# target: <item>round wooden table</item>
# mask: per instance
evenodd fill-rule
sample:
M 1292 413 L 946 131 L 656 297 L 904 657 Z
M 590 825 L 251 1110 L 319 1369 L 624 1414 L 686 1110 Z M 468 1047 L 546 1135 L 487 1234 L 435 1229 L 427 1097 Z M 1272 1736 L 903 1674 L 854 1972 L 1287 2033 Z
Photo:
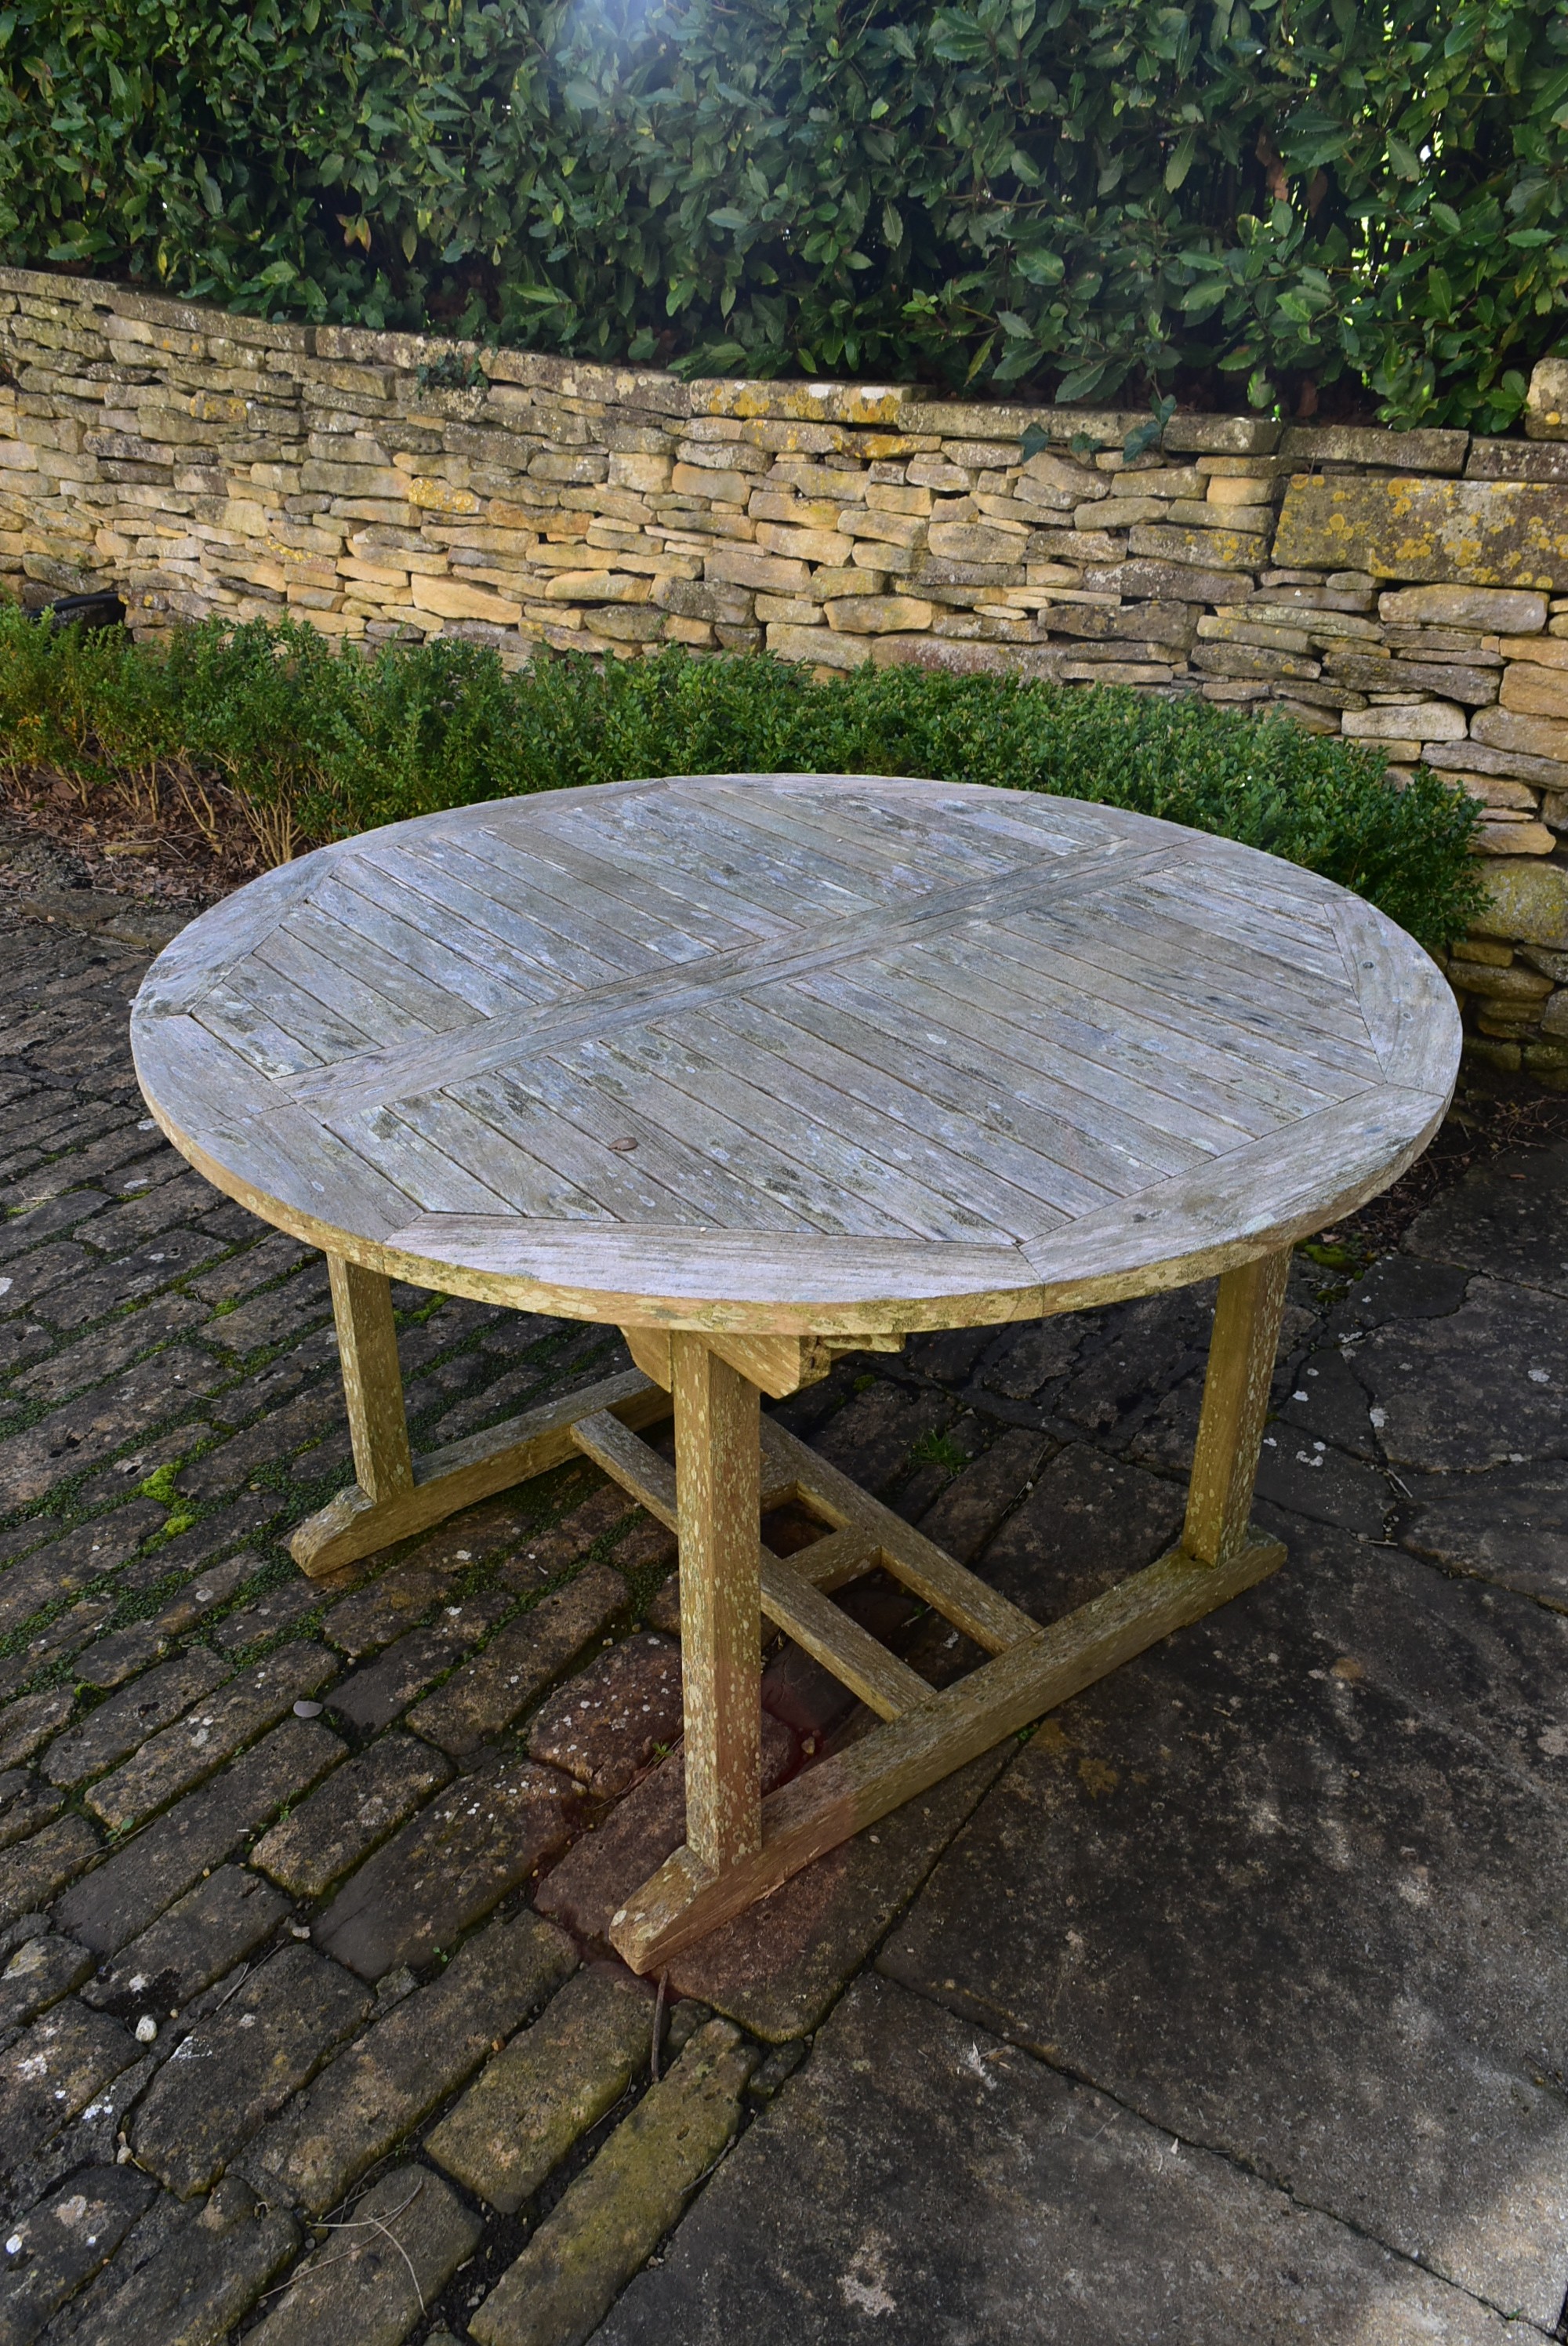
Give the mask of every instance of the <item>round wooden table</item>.
M 147 1102 L 173 1144 L 219 1188 L 329 1256 L 357 1481 L 293 1537 L 304 1570 L 328 1573 L 582 1451 L 680 1533 L 688 1839 L 616 1921 L 616 1945 L 646 1971 L 820 1853 L 1151 1643 L 1275 1568 L 1284 1553 L 1247 1522 L 1291 1245 L 1386 1187 L 1425 1147 L 1451 1096 L 1461 1039 L 1452 994 L 1424 952 L 1358 897 L 1260 852 L 1131 813 L 1043 795 L 881 777 L 729 775 L 636 781 L 476 806 L 370 832 L 270 872 L 187 928 L 154 964 L 132 1011 L 132 1046 Z M 822 1376 L 844 1350 L 898 1349 L 912 1331 L 1034 1318 L 1218 1275 L 1218 1302 L 1185 1532 L 1169 1556 L 1053 1625 L 1034 1622 L 769 1420 L 758 1405 Z M 388 1280 L 622 1326 L 637 1368 L 437 1454 L 410 1454 Z M 759 1612 L 819 1657 L 881 1716 L 880 1729 L 760 1800 L 757 1670 Z M 835 1587 L 881 1566 L 941 1610 L 993 1658 L 938 1694 L 830 1601 Z M 789 1497 L 819 1517 L 825 1536 L 784 1560 L 759 1545 L 759 1511 Z M 639 1434 L 674 1409 L 675 1472 Z

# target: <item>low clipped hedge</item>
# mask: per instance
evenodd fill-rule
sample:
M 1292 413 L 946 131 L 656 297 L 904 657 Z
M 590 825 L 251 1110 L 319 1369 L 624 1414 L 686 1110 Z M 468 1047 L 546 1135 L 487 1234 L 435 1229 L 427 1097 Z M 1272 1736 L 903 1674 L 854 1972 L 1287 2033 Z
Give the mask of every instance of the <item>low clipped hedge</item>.
M 868 667 L 827 683 L 763 654 L 698 659 L 677 648 L 635 662 L 548 659 L 509 672 L 489 648 L 449 638 L 361 656 L 294 624 L 192 627 L 159 650 L 117 634 L 54 633 L 14 610 L 0 615 L 0 772 L 14 780 L 43 769 L 87 790 L 106 785 L 148 818 L 176 801 L 215 832 L 238 810 L 269 859 L 391 821 L 497 798 L 653 774 L 726 770 L 902 773 L 1066 795 L 1135 810 L 1267 850 L 1356 891 L 1435 952 L 1462 934 L 1481 896 L 1469 850 L 1478 814 L 1472 801 L 1422 769 L 1404 790 L 1390 788 L 1378 751 L 1192 699 L 1165 700 L 1133 690 Z

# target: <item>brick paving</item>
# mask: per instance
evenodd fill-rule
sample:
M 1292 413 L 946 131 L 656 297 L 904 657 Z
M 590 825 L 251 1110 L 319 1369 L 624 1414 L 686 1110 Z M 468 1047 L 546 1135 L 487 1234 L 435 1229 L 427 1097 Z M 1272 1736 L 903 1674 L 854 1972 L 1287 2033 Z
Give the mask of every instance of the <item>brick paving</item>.
M 860 1837 L 673 1966 L 663 2007 L 609 1953 L 607 1919 L 680 1832 L 679 1656 L 672 1540 L 585 1464 L 505 1495 L 324 1585 L 301 1580 L 280 1540 L 344 1481 L 347 1447 L 322 1264 L 209 1190 L 161 1142 L 137 1094 L 124 1033 L 157 915 L 85 928 L 0 912 L 0 2345 L 212 2346 L 231 2338 L 545 2346 L 759 2341 L 1339 2341 L 1356 2346 L 1568 2335 L 1568 1145 L 1504 1155 L 1443 1191 L 1370 1269 L 1298 1260 L 1260 1482 L 1260 1513 L 1291 1545 L 1286 1572 Z M 1210 1301 L 1200 1290 L 1035 1327 L 961 1332 L 849 1361 L 778 1413 L 1009 1595 L 1049 1615 L 1153 1557 L 1179 1522 Z M 452 1440 L 625 1363 L 617 1334 L 396 1290 L 415 1442 Z M 765 1770 L 774 1783 L 860 1732 L 865 1715 L 797 1648 L 775 1647 L 762 1670 Z M 879 1579 L 842 1601 L 936 1684 L 975 1658 L 948 1627 Z

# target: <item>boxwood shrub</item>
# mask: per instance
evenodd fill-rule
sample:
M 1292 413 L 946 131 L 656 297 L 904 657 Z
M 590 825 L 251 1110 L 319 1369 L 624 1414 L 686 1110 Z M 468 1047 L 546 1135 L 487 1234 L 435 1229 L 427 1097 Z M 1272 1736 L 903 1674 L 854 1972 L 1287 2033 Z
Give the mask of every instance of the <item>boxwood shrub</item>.
M 56 634 L 15 611 L 0 613 L 0 773 L 53 772 L 86 789 L 107 783 L 148 815 L 171 794 L 197 811 L 231 800 L 270 856 L 391 821 L 489 799 L 666 772 L 789 770 L 900 773 L 1068 795 L 1135 810 L 1257 846 L 1325 875 L 1372 902 L 1434 952 L 1461 934 L 1481 897 L 1469 849 L 1478 813 L 1473 802 L 1424 770 L 1396 790 L 1377 750 L 1188 698 L 872 665 L 826 682 L 763 654 L 697 658 L 677 648 L 632 661 L 551 658 L 509 672 L 490 648 L 450 638 L 361 655 L 294 624 L 191 627 L 160 650 L 117 635 Z

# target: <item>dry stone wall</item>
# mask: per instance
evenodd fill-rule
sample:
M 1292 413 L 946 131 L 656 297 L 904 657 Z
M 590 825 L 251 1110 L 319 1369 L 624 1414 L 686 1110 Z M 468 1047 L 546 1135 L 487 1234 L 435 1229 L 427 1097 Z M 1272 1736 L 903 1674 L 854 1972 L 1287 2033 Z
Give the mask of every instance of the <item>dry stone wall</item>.
M 349 329 L 269 324 L 78 280 L 0 270 L 0 586 L 30 600 L 112 582 L 143 633 L 208 615 L 298 617 L 331 636 L 373 644 L 457 633 L 521 663 L 543 648 L 625 658 L 673 640 L 700 650 L 767 649 L 829 674 L 869 661 L 1125 685 L 1283 713 L 1309 729 L 1382 744 L 1397 783 L 1420 758 L 1482 802 L 1492 909 L 1449 964 L 1479 1056 L 1568 1089 L 1568 362 L 1537 368 L 1524 441 L 1180 415 L 1157 450 L 1127 461 L 1121 444 L 1139 414 L 935 402 L 907 387 L 705 381 Z

